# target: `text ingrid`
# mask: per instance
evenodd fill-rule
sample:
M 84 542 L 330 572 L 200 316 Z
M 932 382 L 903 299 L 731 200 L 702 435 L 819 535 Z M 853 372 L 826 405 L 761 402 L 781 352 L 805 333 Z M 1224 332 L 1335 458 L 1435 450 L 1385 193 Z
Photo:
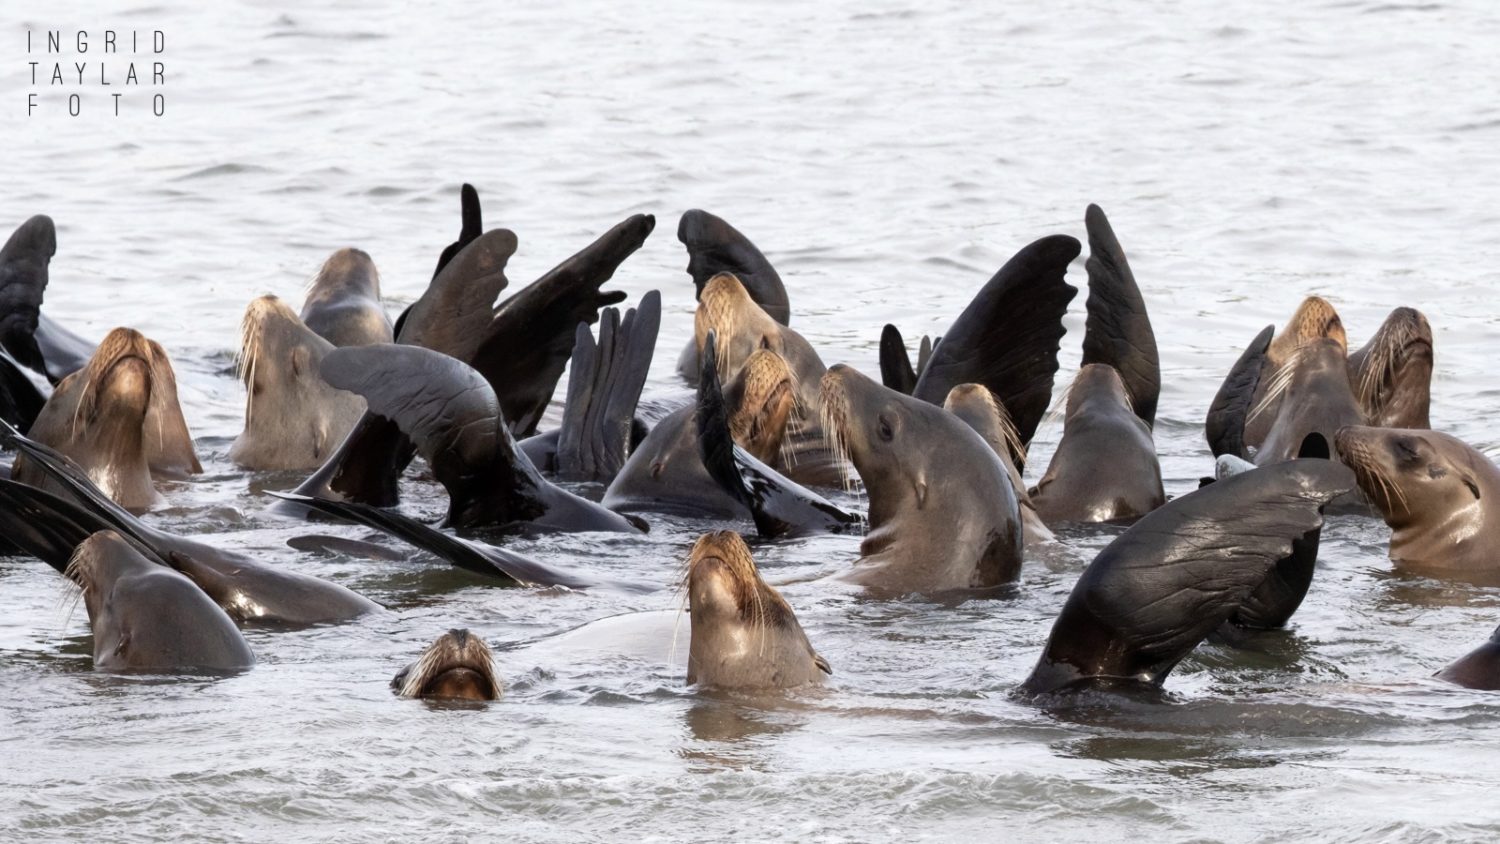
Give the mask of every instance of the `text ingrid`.
M 94 101 L 102 101 L 105 106 L 96 110 L 119 116 L 135 105 L 134 94 L 143 86 L 151 88 L 150 111 L 157 118 L 165 115 L 165 61 L 165 36 L 163 31 L 103 30 L 102 37 L 91 37 L 89 31 L 47 30 L 39 33 L 27 30 L 27 41 L 31 86 L 28 96 L 27 117 L 61 104 L 73 118 L 94 109 Z M 136 61 L 137 55 L 150 55 L 151 61 Z M 70 53 L 66 60 L 59 58 Z

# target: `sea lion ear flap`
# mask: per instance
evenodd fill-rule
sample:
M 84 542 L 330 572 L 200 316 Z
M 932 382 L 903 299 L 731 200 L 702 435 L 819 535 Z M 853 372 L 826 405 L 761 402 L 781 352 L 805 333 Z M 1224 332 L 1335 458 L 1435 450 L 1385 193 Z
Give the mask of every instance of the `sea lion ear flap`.
M 299 377 L 310 370 L 311 364 L 310 353 L 308 349 L 304 346 L 299 345 L 292 350 L 291 359 L 291 365 L 294 376 Z
M 919 474 L 915 484 L 915 490 L 917 502 L 917 508 L 920 510 L 925 508 L 925 504 L 928 492 L 928 485 L 924 474 Z
M 1476 500 L 1480 500 L 1482 496 L 1479 489 L 1473 480 L 1469 476 L 1465 475 L 1463 479 L 1464 484 L 1468 487 Z
M 828 675 L 832 675 L 832 670 L 828 660 L 821 655 L 814 652 L 813 655 L 814 663 L 819 670 Z

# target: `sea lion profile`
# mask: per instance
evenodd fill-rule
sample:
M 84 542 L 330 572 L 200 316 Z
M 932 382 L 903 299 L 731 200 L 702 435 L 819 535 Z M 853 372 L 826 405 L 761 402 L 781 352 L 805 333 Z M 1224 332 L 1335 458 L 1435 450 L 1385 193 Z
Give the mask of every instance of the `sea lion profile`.
M 700 300 L 706 284 L 720 273 L 734 275 L 744 286 L 749 297 L 774 320 L 783 325 L 790 324 L 790 309 L 786 290 L 779 275 L 760 249 L 730 224 L 713 214 L 696 208 L 684 213 L 680 220 L 677 235 L 690 254 L 687 270 L 695 286 L 695 298 Z M 701 343 L 689 342 L 679 358 L 678 371 L 691 384 L 695 384 L 701 369 Z
M 1291 460 L 1224 479 L 1177 498 L 1143 517 L 1100 552 L 1078 580 L 1055 624 L 1039 662 L 1020 690 L 1027 695 L 1041 695 L 1087 688 L 1160 688 L 1169 672 L 1209 634 L 1226 622 L 1291 549 L 1295 540 L 1322 524 L 1322 507 L 1347 490 L 1346 473 L 1327 460 Z
M 503 691 L 503 685 L 496 675 L 493 656 L 489 646 L 478 636 L 465 629 L 452 629 L 439 637 L 425 649 L 420 657 L 397 673 L 391 681 L 391 687 L 400 697 L 448 700 L 489 701 L 498 699 Z
M 58 450 L 79 464 L 99 488 L 127 509 L 143 513 L 161 500 L 152 483 L 153 474 L 177 478 L 201 471 L 178 401 L 170 363 L 163 348 L 132 329 L 117 328 L 109 333 L 84 368 L 62 380 L 28 432 L 35 440 Z M 14 474 L 18 480 L 35 485 L 48 485 L 43 474 L 23 457 L 18 459 Z
M 1038 513 L 1017 467 L 1024 464 L 1024 447 L 1005 409 L 988 389 L 978 384 L 961 384 L 953 387 L 944 403 L 944 409 L 955 415 L 976 431 L 998 456 L 1005 467 L 1020 508 L 1026 545 L 1051 541 L 1056 538 Z
M 1500 583 L 1500 557 L 1493 552 L 1500 540 L 1500 515 L 1488 514 L 1500 500 L 1500 469 L 1480 452 L 1451 435 L 1429 430 L 1350 426 L 1338 431 L 1334 444 L 1340 458 L 1352 471 L 1365 498 L 1392 530 L 1388 556 L 1399 568 L 1431 576 Z
M 1441 670 L 1435 676 L 1439 679 L 1470 689 L 1486 691 L 1500 691 L 1500 628 L 1498 628 L 1485 643 Z
M 822 682 L 823 676 L 832 673 L 828 663 L 813 649 L 785 598 L 761 579 L 751 553 L 741 537 L 730 530 L 701 535 L 688 555 L 686 581 L 691 627 L 687 682 L 708 689 L 784 689 Z
M 1132 407 L 1130 395 L 1119 372 L 1113 366 L 1095 363 L 1083 365 L 1068 393 L 1063 435 L 1046 471 L 1030 495 L 1042 519 L 1050 525 L 1066 522 L 1103 522 L 1137 519 L 1165 503 L 1160 468 L 1150 426 Z
M 1019 506 L 1008 473 L 991 447 L 970 426 L 937 405 L 888 389 L 842 363 L 827 370 L 821 385 L 824 426 L 839 453 L 848 456 L 859 474 L 869 499 L 869 530 L 861 546 L 861 558 L 843 578 L 882 594 L 926 593 L 992 587 L 1017 580 L 1022 560 L 1023 536 Z
M 1430 390 L 1434 360 L 1432 331 L 1425 316 L 1415 309 L 1402 307 L 1393 310 L 1368 343 L 1348 356 L 1350 377 L 1366 420 L 1371 426 L 1393 428 L 1429 428 Z
M 243 468 L 259 471 L 313 469 L 321 465 L 361 419 L 365 411 L 365 400 L 326 383 L 320 373 L 320 364 L 336 346 L 313 331 L 278 297 L 267 295 L 251 301 L 243 317 L 237 368 L 247 393 L 244 429 L 231 446 L 229 458 Z
M 227 672 L 249 668 L 256 661 L 245 639 L 226 613 L 184 575 L 149 560 L 114 531 L 99 531 L 78 545 L 64 573 L 80 586 L 94 637 L 95 670 L 150 673 Z
M 370 256 L 360 249 L 344 248 L 336 251 L 325 261 L 310 286 L 300 316 L 302 322 L 312 331 L 336 347 L 360 345 L 393 341 L 392 324 L 381 302 L 379 274 Z

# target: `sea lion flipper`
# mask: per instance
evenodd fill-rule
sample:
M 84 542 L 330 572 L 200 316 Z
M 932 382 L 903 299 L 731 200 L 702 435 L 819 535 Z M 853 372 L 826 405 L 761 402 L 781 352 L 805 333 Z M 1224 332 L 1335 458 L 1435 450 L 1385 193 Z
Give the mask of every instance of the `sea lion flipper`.
M 491 387 L 477 371 L 444 354 L 415 346 L 377 345 L 334 349 L 323 359 L 320 372 L 329 385 L 364 396 L 371 412 L 392 421 L 411 439 L 451 495 L 491 467 L 501 455 L 500 409 Z
M 917 382 L 918 373 L 914 370 L 901 333 L 894 324 L 886 324 L 882 332 L 879 347 L 880 366 L 883 385 L 904 394 L 910 395 Z
M 76 504 L 42 490 L 9 479 L 0 479 L 0 532 L 10 544 L 41 560 L 63 574 L 76 548 L 93 533 L 113 527 L 108 521 Z
M 442 250 L 433 275 L 434 279 L 450 261 L 470 243 L 483 233 L 481 205 L 477 191 L 471 184 L 464 183 L 461 188 L 461 230 L 457 239 Z
M 1008 410 L 1023 443 L 1028 443 L 1050 404 L 1060 341 L 1065 331 L 1062 320 L 1077 290 L 1063 280 L 1068 264 L 1081 252 L 1081 243 L 1067 235 L 1053 235 L 1039 239 L 1020 250 L 985 284 L 935 347 L 925 371 L 920 374 L 912 396 L 940 406 L 954 385 L 971 382 L 985 385 Z
M 110 528 L 146 547 L 155 548 L 152 529 L 98 488 L 83 469 L 71 459 L 52 448 L 22 435 L 10 425 L 0 423 L 0 441 L 21 453 L 28 462 L 36 465 L 65 492 L 65 499 L 107 523 Z
M 654 216 L 638 214 L 626 219 L 499 306 L 470 362 L 492 384 L 511 431 L 520 439 L 531 435 L 543 415 L 571 354 L 577 325 L 582 321 L 591 325 L 598 321 L 600 309 L 624 300 L 625 292 L 600 290 L 623 262 L 641 246 L 654 227 Z
M 48 377 L 55 383 L 84 367 L 97 348 L 97 344 L 89 341 L 54 320 L 45 313 L 39 313 L 37 327 L 34 336 L 45 364 Z
M 602 480 L 612 479 L 623 465 L 631 449 L 637 407 L 650 370 L 660 326 L 661 296 L 659 291 L 651 290 L 644 295 L 636 309 L 626 314 L 616 346 L 615 361 L 596 440 L 596 471 Z
M 1229 477 L 1178 498 L 1147 515 L 1102 550 L 1080 578 L 1058 618 L 1042 658 L 1023 689 L 1039 694 L 1090 679 L 1160 684 L 1175 665 L 1244 603 L 1278 562 L 1292 553 L 1294 542 L 1322 524 L 1322 507 L 1349 488 L 1348 474 L 1340 465 L 1320 460 L 1295 460 Z
M 28 431 L 40 413 L 47 400 L 40 389 L 25 373 L 21 364 L 0 348 L 0 419 L 14 426 L 22 433 Z
M 0 249 L 0 345 L 24 366 L 48 377 L 55 385 L 63 376 L 55 376 L 49 371 L 35 335 L 38 329 L 39 313 L 48 280 L 48 266 L 56 250 L 56 234 L 54 222 L 45 215 L 35 215 L 18 227 Z
M 689 252 L 689 263 L 687 268 L 696 288 L 695 296 L 700 295 L 706 282 L 723 271 L 738 277 L 752 299 L 774 319 L 784 325 L 789 324 L 790 312 L 786 289 L 779 275 L 764 254 L 747 238 L 723 219 L 703 210 L 693 209 L 684 213 L 679 223 L 677 236 Z
M 1099 363 L 1108 364 L 1120 372 L 1135 412 L 1149 426 L 1153 425 L 1161 386 L 1160 364 L 1157 347 L 1146 306 L 1123 251 L 1102 209 L 1092 203 L 1085 212 L 1090 254 L 1085 264 L 1089 279 L 1089 291 L 1081 364 Z
M 1252 340 L 1228 373 L 1211 403 L 1205 422 L 1205 437 L 1215 457 L 1227 454 L 1243 459 L 1249 459 L 1250 455 L 1244 440 L 1244 433 L 1267 352 L 1275 332 L 1274 325 L 1268 325 Z
M 630 449 L 635 411 L 649 371 L 660 321 L 660 293 L 653 290 L 644 295 L 638 308 L 628 311 L 622 321 L 614 308 L 606 309 L 601 320 L 600 342 L 596 343 L 587 323 L 578 324 L 569 380 L 569 388 L 558 443 L 556 471 L 565 478 L 609 482 L 620 470 Z

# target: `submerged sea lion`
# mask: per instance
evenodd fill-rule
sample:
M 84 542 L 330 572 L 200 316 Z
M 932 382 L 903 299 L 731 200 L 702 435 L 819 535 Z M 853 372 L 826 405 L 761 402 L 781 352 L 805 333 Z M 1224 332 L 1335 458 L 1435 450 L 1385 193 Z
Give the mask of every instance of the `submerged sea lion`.
M 247 643 L 228 615 L 186 577 L 143 556 L 130 544 L 114 531 L 99 531 L 79 544 L 66 567 L 66 575 L 80 586 L 94 637 L 94 661 L 96 670 L 171 673 L 199 671 L 233 671 L 251 667 L 255 660 Z
M 1063 434 L 1046 472 L 1030 494 L 1040 515 L 1049 525 L 1064 522 L 1104 522 L 1139 518 L 1166 502 L 1151 427 L 1132 409 L 1130 396 L 1118 371 L 1106 364 L 1085 364 L 1068 392 Z
M 311 330 L 336 347 L 393 342 L 392 324 L 381 302 L 379 276 L 371 256 L 359 249 L 345 248 L 336 251 L 326 260 L 311 284 L 300 315 L 302 322 Z
M 688 557 L 686 581 L 691 624 L 687 682 L 709 689 L 783 689 L 821 682 L 830 665 L 812 648 L 792 609 L 779 593 L 762 580 L 749 550 L 740 536 L 730 530 L 704 534 L 694 545 Z
M 1488 641 L 1438 672 L 1435 676 L 1439 679 L 1474 690 L 1493 691 L 1500 690 L 1500 628 L 1497 628 Z
M 1146 515 L 1102 550 L 1081 575 L 1056 622 L 1036 668 L 1021 687 L 1023 693 L 1037 695 L 1088 688 L 1160 687 L 1169 672 L 1209 634 L 1226 622 L 1289 553 L 1296 539 L 1322 524 L 1322 507 L 1348 489 L 1340 468 L 1325 460 L 1293 460 L 1221 480 L 1174 500 Z
M 1005 467 L 1020 508 L 1026 545 L 1051 541 L 1055 538 L 1039 514 L 1024 484 L 1017 466 L 1024 463 L 1024 448 L 1006 410 L 988 389 L 978 384 L 960 384 L 952 389 L 944 403 L 944 409 L 958 417 L 978 433 L 998 456 Z
M 1375 335 L 1366 345 L 1348 356 L 1350 378 L 1368 424 L 1379 427 L 1400 428 L 1429 428 L 1430 390 L 1434 362 L 1432 331 L 1424 315 L 1414 309 L 1403 307 L 1392 311 Z
M 869 531 L 861 546 L 861 558 L 845 578 L 879 593 L 898 594 L 992 587 L 1017 580 L 1022 560 L 1023 535 L 1019 506 L 1007 473 L 995 452 L 970 426 L 936 405 L 895 392 L 842 364 L 828 369 L 821 386 L 824 424 L 840 454 L 847 455 L 858 472 L 869 498 Z
M 496 675 L 492 652 L 484 640 L 465 629 L 451 629 L 429 645 L 418 659 L 398 672 L 391 681 L 391 686 L 400 697 L 455 700 L 488 701 L 499 699 L 504 687 Z
M 365 400 L 325 383 L 319 365 L 336 346 L 312 331 L 282 300 L 268 294 L 250 302 L 243 319 L 237 369 L 247 391 L 245 427 L 231 447 L 229 457 L 240 467 L 255 470 L 309 469 L 318 467 L 346 437 L 365 412 Z
M 1488 514 L 1500 500 L 1500 469 L 1481 453 L 1451 435 L 1428 430 L 1361 427 L 1341 428 L 1334 441 L 1339 457 L 1352 470 L 1365 499 L 1392 529 L 1388 555 L 1400 568 L 1432 576 L 1487 582 L 1500 581 L 1500 557 L 1494 552 L 1500 540 L 1500 515 Z
M 170 363 L 163 348 L 131 329 L 118 328 L 109 333 L 84 368 L 62 380 L 28 432 L 34 440 L 55 448 L 79 464 L 95 484 L 121 505 L 138 512 L 149 509 L 161 500 L 152 483 L 152 473 L 175 478 L 201 471 L 178 401 Z M 42 473 L 22 457 L 16 467 L 16 479 L 36 485 L 47 485 Z

